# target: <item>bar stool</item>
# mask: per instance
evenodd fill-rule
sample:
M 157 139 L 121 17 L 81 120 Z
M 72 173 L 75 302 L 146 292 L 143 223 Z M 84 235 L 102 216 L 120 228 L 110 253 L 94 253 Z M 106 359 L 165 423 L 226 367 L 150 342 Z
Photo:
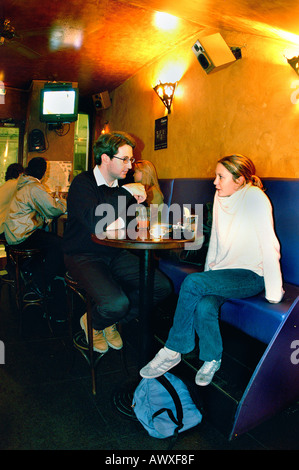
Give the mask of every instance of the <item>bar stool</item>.
M 9 248 L 9 259 L 15 269 L 15 278 L 16 300 L 20 316 L 20 334 L 22 334 L 23 328 L 23 314 L 25 309 L 33 305 L 42 307 L 48 323 L 51 333 L 52 330 L 48 314 L 46 302 L 46 291 L 42 295 L 31 298 L 25 296 L 25 291 L 26 283 L 23 270 L 22 272 L 22 264 L 26 261 L 36 259 L 41 263 L 42 269 L 43 267 L 43 254 L 41 250 L 36 248 L 27 249 L 19 248 L 18 246 L 10 245 Z M 44 268 L 42 271 L 44 277 Z
M 64 277 L 67 288 L 68 310 L 68 317 L 70 336 L 73 341 L 74 346 L 85 358 L 90 366 L 92 383 L 92 391 L 93 395 L 96 395 L 96 389 L 95 370 L 98 363 L 105 353 L 96 353 L 98 357 L 94 358 L 93 341 L 93 334 L 91 312 L 91 301 L 90 297 L 77 281 L 73 279 L 69 273 L 67 272 Z M 81 300 L 85 303 L 87 314 L 87 327 L 88 343 L 86 340 L 83 330 L 79 331 L 73 337 L 72 330 L 72 324 L 74 308 L 74 294 L 78 295 Z

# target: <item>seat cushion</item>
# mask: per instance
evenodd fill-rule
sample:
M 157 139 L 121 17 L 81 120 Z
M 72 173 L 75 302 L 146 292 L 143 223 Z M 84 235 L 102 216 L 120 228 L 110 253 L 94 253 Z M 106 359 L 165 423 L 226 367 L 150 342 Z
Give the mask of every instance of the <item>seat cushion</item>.
M 285 294 L 283 301 L 277 304 L 272 304 L 266 301 L 263 293 L 246 299 L 231 299 L 222 304 L 220 316 L 221 320 L 241 330 L 247 334 L 261 341 L 266 344 L 268 344 L 279 326 L 285 318 L 293 302 L 299 295 L 299 287 L 289 284 L 284 284 Z M 181 285 L 186 276 L 192 273 L 203 270 L 198 266 L 187 263 L 178 262 L 171 260 L 159 259 L 159 268 L 172 280 L 175 293 L 179 294 Z
M 286 317 L 292 304 L 299 295 L 299 287 L 292 285 L 284 284 L 285 294 L 283 301 L 277 304 L 273 304 L 266 301 L 263 293 L 256 296 L 245 299 L 231 299 L 225 302 L 221 308 L 221 320 L 241 330 L 247 334 L 261 341 L 266 344 L 270 342 L 276 330 Z

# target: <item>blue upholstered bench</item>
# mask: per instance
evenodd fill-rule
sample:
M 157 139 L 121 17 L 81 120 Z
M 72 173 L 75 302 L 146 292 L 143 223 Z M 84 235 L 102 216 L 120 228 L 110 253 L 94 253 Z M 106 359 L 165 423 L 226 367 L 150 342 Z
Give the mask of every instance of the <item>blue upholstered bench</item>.
M 220 319 L 266 344 L 267 348 L 255 370 L 239 404 L 231 434 L 231 438 L 250 429 L 279 410 L 285 407 L 299 396 L 299 365 L 291 361 L 292 347 L 299 338 L 299 179 L 264 178 L 263 181 L 266 192 L 272 203 L 276 233 L 281 245 L 281 264 L 284 282 L 285 295 L 283 301 L 278 304 L 271 304 L 266 301 L 263 294 L 246 299 L 231 299 L 222 305 Z M 214 192 L 213 179 L 183 179 L 161 180 L 162 191 L 166 191 L 165 202 L 169 205 L 176 203 L 181 204 L 203 204 L 213 201 Z M 202 269 L 193 264 L 166 259 L 161 259 L 158 266 L 172 280 L 175 292 L 179 292 L 181 284 L 187 275 Z

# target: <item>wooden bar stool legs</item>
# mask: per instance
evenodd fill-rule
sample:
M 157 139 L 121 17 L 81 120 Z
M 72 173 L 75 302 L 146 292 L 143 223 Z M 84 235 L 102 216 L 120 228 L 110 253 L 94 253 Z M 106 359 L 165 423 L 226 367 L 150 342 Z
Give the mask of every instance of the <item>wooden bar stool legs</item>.
M 85 358 L 90 366 L 92 385 L 92 391 L 93 395 L 96 395 L 96 368 L 101 358 L 107 354 L 94 351 L 93 334 L 91 307 L 91 299 L 84 289 L 82 289 L 78 282 L 71 277 L 69 273 L 66 273 L 65 277 L 65 281 L 67 288 L 67 295 L 69 311 L 68 314 L 70 337 L 73 343 L 73 345 Z M 73 331 L 72 325 L 74 309 L 74 295 L 77 295 L 83 302 L 86 308 L 87 330 L 87 336 L 88 340 L 86 342 L 86 337 L 84 332 L 82 329 L 73 335 Z M 128 374 L 123 347 L 120 352 L 123 365 L 125 372 Z
M 96 395 L 96 377 L 95 373 L 96 367 L 99 361 L 105 354 L 95 353 L 93 349 L 93 333 L 91 311 L 91 300 L 88 294 L 80 287 L 79 283 L 72 278 L 67 272 L 65 278 L 67 289 L 67 294 L 69 310 L 68 319 L 69 317 L 70 333 L 74 346 L 85 358 L 90 366 L 92 385 L 92 391 L 93 395 Z M 83 330 L 79 331 L 73 337 L 72 329 L 72 325 L 74 306 L 74 294 L 78 295 L 85 304 L 86 305 L 87 323 L 87 333 L 88 339 L 87 343 Z
M 92 391 L 93 395 L 96 395 L 96 390 L 95 369 L 94 361 L 93 342 L 93 331 L 92 324 L 91 305 L 91 301 L 89 296 L 87 294 L 86 298 L 87 310 L 87 318 L 88 336 L 89 358 L 90 366 L 91 370 L 92 386 Z M 101 357 L 103 356 L 102 354 Z
M 49 319 L 46 301 L 46 286 L 44 281 L 44 291 L 39 295 L 34 296 L 36 297 L 25 296 L 25 284 L 24 273 L 22 270 L 22 264 L 26 261 L 37 259 L 41 266 L 43 279 L 45 279 L 43 261 L 43 255 L 41 250 L 33 248 L 31 249 L 23 249 L 16 246 L 9 246 L 9 260 L 15 269 L 16 302 L 20 317 L 20 335 L 23 331 L 23 316 L 25 309 L 32 305 L 41 306 L 47 319 L 50 330 L 52 333 L 52 330 Z

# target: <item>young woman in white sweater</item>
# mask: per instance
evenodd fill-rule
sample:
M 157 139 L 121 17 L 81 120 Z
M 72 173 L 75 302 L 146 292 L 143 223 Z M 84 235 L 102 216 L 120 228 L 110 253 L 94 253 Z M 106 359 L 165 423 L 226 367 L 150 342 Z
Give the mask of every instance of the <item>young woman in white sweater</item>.
M 195 380 L 198 385 L 208 385 L 221 364 L 222 342 L 218 319 L 220 307 L 228 298 L 244 298 L 256 295 L 264 290 L 266 301 L 279 303 L 284 295 L 280 265 L 280 246 L 274 231 L 272 209 L 269 199 L 263 191 L 262 181 L 255 175 L 255 167 L 251 160 L 242 155 L 230 155 L 219 160 L 216 167 L 216 176 L 214 182 L 216 192 L 214 197 L 212 230 L 204 272 L 189 274 L 182 284 L 172 327 L 165 345 L 157 354 L 140 372 L 142 377 L 153 378 L 162 375 L 180 362 L 182 355 L 194 350 L 196 333 L 199 339 L 199 357 L 204 363 L 197 373 Z

